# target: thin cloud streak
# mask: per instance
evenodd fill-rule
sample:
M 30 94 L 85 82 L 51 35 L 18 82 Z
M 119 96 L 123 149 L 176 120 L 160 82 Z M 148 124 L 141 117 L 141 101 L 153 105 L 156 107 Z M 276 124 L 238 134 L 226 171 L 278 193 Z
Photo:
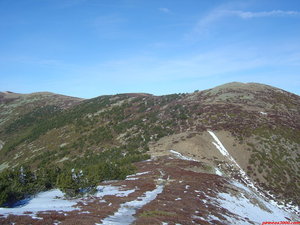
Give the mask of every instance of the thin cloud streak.
M 285 16 L 299 16 L 300 14 L 300 12 L 296 11 L 291 11 L 275 10 L 271 11 L 255 12 L 246 11 L 234 10 L 230 10 L 228 11 L 223 11 L 223 16 L 230 15 L 232 15 L 240 17 L 244 19 L 258 18 L 261 17 L 268 17 Z
M 221 20 L 227 17 L 231 17 L 233 16 L 238 17 L 244 19 L 250 19 L 268 17 L 291 17 L 300 16 L 300 11 L 291 11 L 275 10 L 269 11 L 255 12 L 239 10 L 228 10 L 223 8 L 225 7 L 219 7 L 211 11 L 206 15 L 199 20 L 198 21 L 191 32 L 186 35 L 187 38 L 192 37 L 196 34 L 207 34 L 211 26 Z
M 247 81 L 267 81 L 270 76 L 285 79 L 295 79 L 298 69 L 300 65 L 295 63 L 300 62 L 299 47 L 293 46 L 279 46 L 272 49 L 260 47 L 260 50 L 266 54 L 261 55 L 256 48 L 248 48 L 243 45 L 235 45 L 211 50 L 200 54 L 196 53 L 180 57 L 162 58 L 158 56 L 150 57 L 137 52 L 134 55 L 110 61 L 103 61 L 95 64 L 83 65 L 57 65 L 55 60 L 46 60 L 42 59 L 28 60 L 23 63 L 48 64 L 54 63 L 48 75 L 44 77 L 39 78 L 43 80 L 47 78 L 39 88 L 56 92 L 62 92 L 58 90 L 64 90 L 64 94 L 73 95 L 77 95 L 83 97 L 94 97 L 97 95 L 117 92 L 142 91 L 147 91 L 156 94 L 163 94 L 163 91 L 147 88 L 154 84 L 163 86 L 167 85 L 178 85 L 174 90 L 178 87 L 182 91 L 197 87 L 202 79 L 208 82 L 212 82 L 217 79 L 219 83 L 229 82 L 230 80 Z M 28 84 L 33 81 L 20 77 L 21 81 Z M 111 84 L 114 84 L 114 89 L 108 88 Z M 85 87 L 89 87 L 89 90 L 84 91 Z M 265 68 L 268 71 L 266 75 Z M 57 74 L 53 77 L 51 74 Z M 67 86 L 69 90 L 65 90 Z
M 262 68 L 274 67 L 272 66 L 275 65 L 282 66 L 283 68 L 287 68 L 291 66 L 300 66 L 294 63 L 300 61 L 300 57 L 297 53 L 297 49 L 293 52 L 285 52 L 281 49 L 274 49 L 273 51 L 269 49 L 265 49 L 265 52 L 269 52 L 269 54 L 259 55 L 257 49 L 246 48 L 245 46 L 239 46 L 220 49 L 200 54 L 196 54 L 178 58 L 168 59 L 164 59 L 157 57 L 144 57 L 140 55 L 136 57 L 104 62 L 84 68 L 78 73 L 84 73 L 96 78 L 103 79 L 103 75 L 105 75 L 105 79 L 110 82 L 116 82 L 116 80 L 122 84 L 133 83 L 137 84 L 151 82 L 163 82 L 183 79 L 206 78 L 216 76 L 226 76 L 226 74 L 235 73 L 243 73 Z

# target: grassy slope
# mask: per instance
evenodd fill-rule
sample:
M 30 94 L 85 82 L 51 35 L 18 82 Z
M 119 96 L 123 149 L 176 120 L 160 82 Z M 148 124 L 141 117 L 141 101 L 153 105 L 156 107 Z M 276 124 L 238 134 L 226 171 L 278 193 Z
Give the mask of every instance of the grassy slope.
M 34 167 L 55 164 L 62 164 L 82 157 L 86 157 L 112 149 L 117 148 L 125 154 L 129 152 L 145 152 L 148 148 L 148 144 L 156 141 L 165 136 L 190 130 L 200 133 L 208 129 L 229 131 L 239 142 L 247 145 L 250 153 L 247 171 L 250 176 L 268 190 L 279 193 L 286 199 L 293 200 L 300 205 L 300 186 L 299 182 L 300 144 L 300 97 L 271 87 L 254 84 L 245 85 L 234 83 L 201 92 L 197 92 L 190 94 L 180 94 L 156 97 L 151 95 L 137 94 L 130 94 L 111 96 L 103 96 L 81 102 L 81 104 L 65 109 L 46 108 L 35 111 L 28 111 L 17 120 L 7 120 L 1 131 L 1 140 L 7 142 L 0 152 L 1 163 L 8 163 L 10 167 L 26 162 Z M 10 103 L 0 105 L 2 115 L 8 112 L 12 114 L 22 111 L 22 107 L 12 111 L 11 107 L 7 110 Z M 26 107 L 35 105 L 38 100 L 31 103 L 26 102 Z M 247 149 L 241 149 L 241 153 Z M 30 118 L 40 118 L 35 120 Z

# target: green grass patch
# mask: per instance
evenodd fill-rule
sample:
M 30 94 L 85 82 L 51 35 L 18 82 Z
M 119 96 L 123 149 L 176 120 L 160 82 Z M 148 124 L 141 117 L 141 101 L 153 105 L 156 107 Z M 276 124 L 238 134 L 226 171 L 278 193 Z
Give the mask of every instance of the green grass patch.
M 144 211 L 141 215 L 140 213 L 140 217 L 153 217 L 168 216 L 175 216 L 176 214 L 172 212 L 163 211 L 155 210 L 153 211 Z

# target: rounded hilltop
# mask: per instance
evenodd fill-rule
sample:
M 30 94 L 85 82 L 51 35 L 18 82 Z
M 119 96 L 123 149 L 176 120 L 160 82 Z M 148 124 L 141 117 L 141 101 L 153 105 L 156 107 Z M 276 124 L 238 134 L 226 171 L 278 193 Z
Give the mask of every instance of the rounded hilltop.
M 263 84 L 250 82 L 250 83 L 235 82 L 231 82 L 221 85 L 220 85 L 208 90 L 211 90 L 215 92 L 217 92 L 225 90 L 229 90 L 244 91 L 258 92 L 262 91 L 271 90 L 275 90 L 279 91 L 281 90 L 272 86 Z

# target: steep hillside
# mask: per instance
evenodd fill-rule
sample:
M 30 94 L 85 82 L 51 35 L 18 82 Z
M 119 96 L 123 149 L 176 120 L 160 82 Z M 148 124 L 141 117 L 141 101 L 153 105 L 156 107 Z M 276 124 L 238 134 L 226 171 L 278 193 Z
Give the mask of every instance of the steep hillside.
M 202 163 L 204 168 L 211 168 L 201 171 L 208 174 L 218 171 L 225 177 L 236 180 L 262 195 L 264 199 L 272 199 L 294 209 L 300 205 L 300 178 L 299 174 L 300 162 L 300 97 L 280 89 L 265 85 L 253 83 L 230 83 L 207 90 L 186 94 L 177 94 L 161 96 L 155 96 L 147 94 L 124 94 L 105 96 L 84 100 L 47 93 L 39 93 L 28 95 L 0 93 L 0 170 L 6 168 L 18 170 L 23 166 L 33 172 L 45 168 L 74 169 L 94 177 L 91 171 L 97 168 L 97 164 L 112 161 L 121 166 L 147 158 L 146 153 L 157 159 L 168 156 L 177 156 L 188 157 Z M 123 175 L 111 173 L 111 177 L 98 177 L 99 180 L 125 177 L 134 170 L 127 168 Z M 199 172 L 197 166 L 189 168 L 195 172 Z M 69 172 L 64 179 L 73 175 Z
M 35 120 L 40 120 L 43 118 L 47 119 L 52 114 L 63 110 L 75 105 L 79 103 L 82 99 L 45 92 L 41 93 L 25 94 L 19 94 L 11 92 L 0 92 L 0 138 L 5 139 L 13 133 L 19 131 L 23 132 L 24 128 L 28 127 L 28 126 L 33 124 Z
M 19 94 L 11 92 L 0 92 L 0 150 L 4 147 L 6 143 L 19 138 L 26 132 L 27 132 L 32 125 L 37 124 L 41 121 L 49 119 L 52 115 L 57 114 L 68 108 L 69 108 L 79 103 L 82 99 L 45 92 L 41 93 L 25 94 Z M 8 166 L 6 164 L 0 165 L 0 170 Z M 2 162 L 6 162 L 6 158 L 4 157 Z

